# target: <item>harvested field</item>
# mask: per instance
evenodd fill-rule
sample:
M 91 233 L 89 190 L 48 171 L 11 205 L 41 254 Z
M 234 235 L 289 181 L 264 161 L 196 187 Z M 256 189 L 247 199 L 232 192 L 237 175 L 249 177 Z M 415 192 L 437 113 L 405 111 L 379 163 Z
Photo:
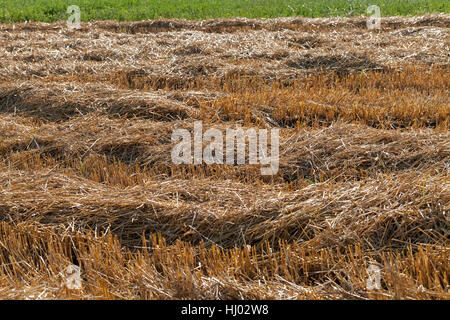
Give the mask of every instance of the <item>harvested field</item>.
M 69 30 L 64 23 L 24 23 L 0 26 L 0 299 L 450 299 L 450 245 L 449 241 L 450 181 L 450 14 L 383 18 L 381 30 L 368 31 L 365 18 L 333 18 L 221 19 L 200 21 L 166 20 L 139 22 L 83 22 L 81 30 Z M 171 158 L 173 129 L 184 128 L 192 131 L 194 120 L 202 120 L 204 129 L 217 128 L 224 130 L 237 126 L 280 130 L 280 161 L 277 175 L 261 176 L 259 165 L 174 165 Z M 68 289 L 61 274 L 70 263 L 82 268 L 82 289 Z M 368 267 L 375 265 L 381 269 L 380 289 L 367 288 Z

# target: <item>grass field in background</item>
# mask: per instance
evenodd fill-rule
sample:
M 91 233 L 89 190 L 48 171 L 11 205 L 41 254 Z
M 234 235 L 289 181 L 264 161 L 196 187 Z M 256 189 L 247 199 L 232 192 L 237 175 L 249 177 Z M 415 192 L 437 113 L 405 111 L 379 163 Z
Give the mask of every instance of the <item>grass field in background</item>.
M 52 22 L 66 19 L 69 15 L 65 12 L 69 5 L 78 5 L 81 10 L 81 17 L 82 21 L 103 20 L 136 21 L 141 20 L 163 18 L 201 19 L 227 17 L 265 18 L 291 16 L 321 17 L 332 16 L 348 16 L 365 14 L 368 6 L 374 4 L 380 6 L 382 16 L 389 16 L 400 15 L 404 16 L 419 15 L 429 13 L 450 13 L 450 2 L 446 0 L 356 0 L 349 1 L 339 0 L 224 0 L 220 1 L 210 0 L 94 0 L 2 0 L 0 4 L 0 22 L 7 23 L 26 21 L 33 21 Z

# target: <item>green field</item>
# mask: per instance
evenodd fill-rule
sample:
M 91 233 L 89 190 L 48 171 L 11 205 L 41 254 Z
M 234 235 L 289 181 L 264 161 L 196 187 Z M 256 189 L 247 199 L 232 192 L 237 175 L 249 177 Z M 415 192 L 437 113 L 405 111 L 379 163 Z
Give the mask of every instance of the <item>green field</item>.
M 446 0 L 356 0 L 347 1 L 341 0 L 224 0 L 220 1 L 212 0 L 86 0 L 2 0 L 0 4 L 0 22 L 7 23 L 26 21 L 35 21 L 52 22 L 66 19 L 69 15 L 65 12 L 69 5 L 78 5 L 81 10 L 81 17 L 82 21 L 105 20 L 133 21 L 162 18 L 181 18 L 190 20 L 225 17 L 265 18 L 291 16 L 321 17 L 334 16 L 351 16 L 365 14 L 368 6 L 374 4 L 380 6 L 382 16 L 391 16 L 400 15 L 404 16 L 419 15 L 429 13 L 450 13 L 450 2 Z

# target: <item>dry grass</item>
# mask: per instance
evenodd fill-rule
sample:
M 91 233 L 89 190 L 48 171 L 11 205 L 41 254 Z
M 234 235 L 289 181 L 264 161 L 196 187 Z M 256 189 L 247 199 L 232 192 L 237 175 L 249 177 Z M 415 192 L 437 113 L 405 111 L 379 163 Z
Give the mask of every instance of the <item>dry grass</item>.
M 124 248 L 109 234 L 101 239 L 92 234 L 81 234 L 65 229 L 21 224 L 14 226 L 2 223 L 0 227 L 2 267 L 1 292 L 3 297 L 37 299 L 65 298 L 114 299 L 262 299 L 378 299 L 401 298 L 430 299 L 436 298 L 448 299 L 449 295 L 441 290 L 448 287 L 448 248 L 437 246 L 422 246 L 418 249 L 395 252 L 389 250 L 367 253 L 358 246 L 349 246 L 342 250 L 307 248 L 303 246 L 280 241 L 275 252 L 268 243 L 257 248 L 244 247 L 227 250 L 201 243 L 195 247 L 188 243 L 179 241 L 171 245 L 156 235 L 145 239 L 144 250 L 134 253 Z M 69 290 L 62 285 L 61 273 L 66 265 L 75 262 L 83 268 L 83 290 Z M 382 289 L 371 291 L 366 290 L 367 274 L 365 270 L 369 263 L 381 266 L 384 281 Z
M 80 31 L 67 31 L 62 23 L 0 25 L 0 103 L 0 298 L 44 299 L 449 299 L 450 152 L 449 115 L 449 15 L 385 19 L 381 31 L 367 32 L 363 18 L 304 19 L 298 18 L 259 20 L 242 19 L 197 21 L 167 20 L 133 23 L 100 22 L 83 24 Z M 280 129 L 280 169 L 276 177 L 261 177 L 258 165 L 173 166 L 170 156 L 173 128 L 192 128 L 196 119 L 204 121 L 204 129 L 240 126 Z M 71 263 L 82 267 L 82 290 L 67 289 L 60 273 Z M 367 266 L 377 264 L 382 270 L 381 290 L 367 290 Z

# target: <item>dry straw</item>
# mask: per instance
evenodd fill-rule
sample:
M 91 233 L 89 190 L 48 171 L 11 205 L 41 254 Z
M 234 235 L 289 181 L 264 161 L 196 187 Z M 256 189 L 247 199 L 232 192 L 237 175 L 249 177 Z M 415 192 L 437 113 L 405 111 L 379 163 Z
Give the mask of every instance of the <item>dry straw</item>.
M 0 234 L 0 298 L 39 299 L 399 299 L 449 299 L 449 255 L 450 165 L 448 48 L 450 15 L 430 15 L 410 18 L 383 18 L 381 30 L 367 31 L 364 18 L 286 18 L 262 20 L 230 19 L 200 21 L 166 20 L 129 23 L 107 22 L 84 23 L 80 31 L 68 31 L 63 23 L 50 24 L 34 23 L 0 26 Z M 258 166 L 182 165 L 171 164 L 172 132 L 175 128 L 193 129 L 193 120 L 202 120 L 205 128 L 255 127 L 280 129 L 280 171 L 275 177 L 262 177 Z M 71 263 L 81 267 L 81 290 L 67 289 L 62 273 Z M 380 290 L 373 290 L 366 286 L 371 264 L 381 268 Z

